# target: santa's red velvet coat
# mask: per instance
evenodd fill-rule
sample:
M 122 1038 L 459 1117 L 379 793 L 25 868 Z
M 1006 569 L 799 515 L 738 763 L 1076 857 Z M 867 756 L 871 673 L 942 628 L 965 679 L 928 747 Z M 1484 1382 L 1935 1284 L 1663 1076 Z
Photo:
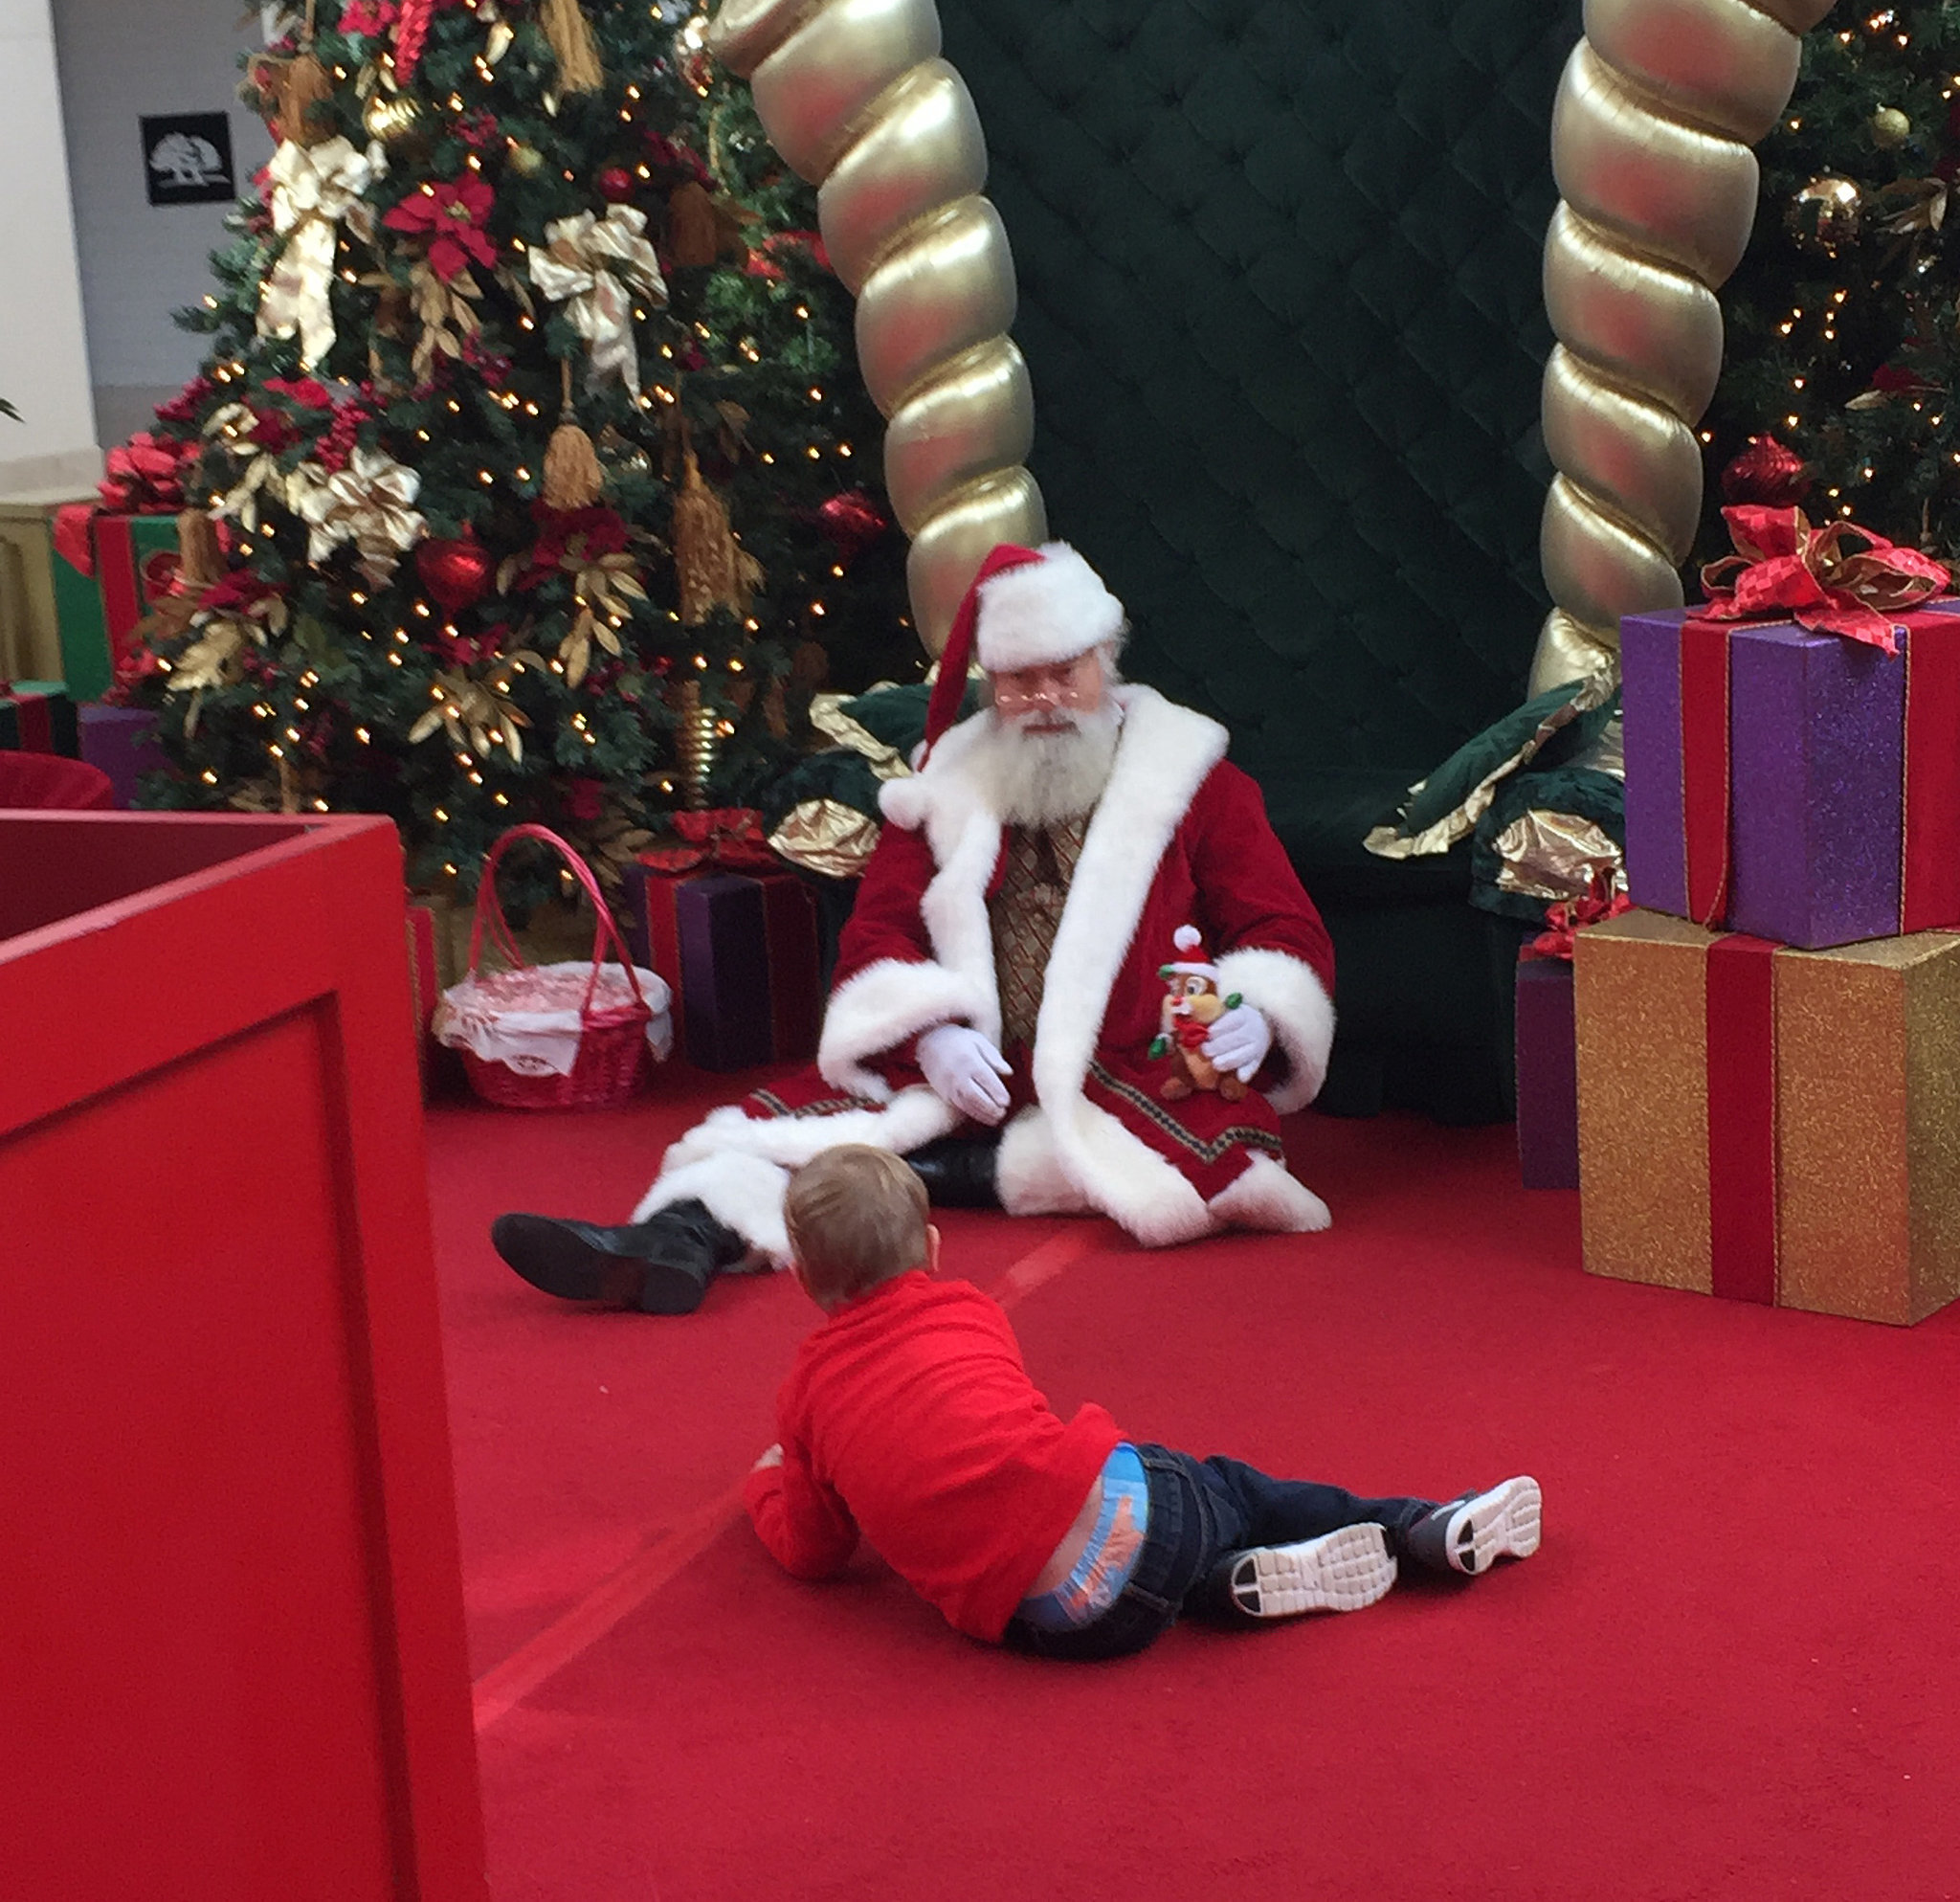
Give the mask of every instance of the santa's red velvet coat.
M 1087 832 L 1046 972 L 1033 1063 L 1000 1146 L 1002 1204 L 1013 1213 L 1103 1212 L 1147 1245 L 1180 1242 L 1226 1226 L 1294 1230 L 1325 1226 L 1326 1212 L 1280 1161 L 1279 1114 L 1310 1102 L 1321 1085 L 1333 1031 L 1331 944 L 1268 822 L 1255 783 L 1225 761 L 1226 730 L 1146 687 L 1116 688 L 1125 716 L 1111 776 Z M 1004 827 L 975 752 L 985 715 L 945 733 L 922 772 L 885 787 L 885 827 L 846 929 L 814 1071 L 713 1114 L 673 1147 L 635 1218 L 693 1196 L 771 1257 L 787 1253 L 780 1214 L 786 1172 L 833 1143 L 865 1140 L 904 1152 L 962 1127 L 909 1061 L 915 1037 L 940 1022 L 963 1020 L 998 1041 L 1001 1024 L 988 901 L 1003 871 Z M 1271 1022 L 1275 1047 L 1251 1094 L 1234 1104 L 1207 1091 L 1169 1104 L 1159 1095 L 1168 1066 L 1149 1058 L 1177 927 L 1198 926 L 1226 994 L 1238 993 Z

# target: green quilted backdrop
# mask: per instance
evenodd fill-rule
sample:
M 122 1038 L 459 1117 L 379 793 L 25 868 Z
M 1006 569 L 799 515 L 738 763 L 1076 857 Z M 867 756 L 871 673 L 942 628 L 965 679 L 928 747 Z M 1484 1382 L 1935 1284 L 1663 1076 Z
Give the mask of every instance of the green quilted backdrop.
M 1558 75 L 1581 31 L 1578 0 L 941 0 L 947 52 L 974 93 L 992 157 L 989 190 L 1009 229 L 1021 289 L 1015 335 L 1032 368 L 1038 433 L 1030 461 L 1047 498 L 1053 532 L 1079 545 L 1131 608 L 1130 673 L 1223 719 L 1335 936 L 1341 1029 L 1323 1106 L 1354 1114 L 1399 1103 L 1457 1121 L 1509 1113 L 1510 970 L 1521 929 L 1469 909 L 1467 852 L 1397 863 L 1370 857 L 1360 841 L 1412 783 L 1520 702 L 1546 600 L 1536 560 L 1539 519 L 1548 477 L 1538 426 L 1540 373 L 1551 343 L 1539 289 L 1543 237 L 1556 200 L 1548 148 Z
M 1551 209 L 1548 119 L 1559 70 L 1579 34 L 1578 5 L 1516 0 L 942 0 L 947 51 L 974 94 L 992 157 L 989 190 L 1009 229 L 1021 288 L 1015 336 L 1031 364 L 1038 426 L 1032 465 L 1048 500 L 1053 532 L 1079 545 L 1132 608 L 1131 673 L 1223 718 L 1303 865 L 1360 867 L 1359 838 L 1395 793 L 1519 700 L 1546 601 L 1536 565 L 1538 522 L 1548 474 L 1538 433 L 1539 375 L 1550 341 L 1540 301 L 1540 255 Z

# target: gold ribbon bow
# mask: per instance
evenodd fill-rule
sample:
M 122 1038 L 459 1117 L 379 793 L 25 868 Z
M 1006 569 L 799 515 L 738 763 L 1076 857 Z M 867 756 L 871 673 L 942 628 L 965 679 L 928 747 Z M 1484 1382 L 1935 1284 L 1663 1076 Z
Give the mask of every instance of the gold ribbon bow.
M 336 339 L 329 296 L 343 218 L 364 239 L 372 238 L 372 210 L 363 194 L 386 170 L 386 160 L 377 144 L 361 152 L 343 135 L 308 148 L 287 140 L 280 145 L 267 169 L 273 187 L 271 210 L 275 228 L 286 241 L 262 288 L 256 327 L 262 337 L 301 337 L 302 368 L 310 369 L 324 358 Z
M 318 564 L 345 542 L 354 543 L 363 573 L 377 587 L 389 583 L 401 557 L 425 534 L 425 518 L 411 506 L 419 493 L 420 474 L 379 451 L 357 446 L 345 469 L 330 474 L 319 462 L 301 462 L 287 479 L 288 505 L 310 526 L 308 561 Z
M 638 394 L 638 365 L 632 325 L 634 294 L 665 303 L 668 291 L 652 246 L 644 236 L 645 213 L 636 208 L 613 204 L 601 221 L 590 211 L 545 226 L 546 246 L 530 248 L 531 279 L 548 299 L 567 304 L 567 316 L 590 347 L 590 382 L 616 374 L 631 393 Z
M 285 503 L 287 481 L 275 454 L 258 446 L 255 433 L 259 419 L 250 407 L 240 401 L 221 406 L 205 423 L 203 434 L 217 440 L 234 457 L 245 460 L 245 472 L 211 511 L 216 519 L 236 518 L 248 531 L 257 528 L 259 499 Z

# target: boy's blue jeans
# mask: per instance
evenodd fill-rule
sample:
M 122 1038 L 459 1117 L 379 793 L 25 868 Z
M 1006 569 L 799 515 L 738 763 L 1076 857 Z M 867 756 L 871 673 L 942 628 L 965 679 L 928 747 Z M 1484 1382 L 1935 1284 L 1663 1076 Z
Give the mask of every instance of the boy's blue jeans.
M 1202 1460 L 1159 1444 L 1137 1443 L 1148 1482 L 1148 1520 L 1145 1542 L 1130 1578 L 1108 1610 L 1091 1623 L 1069 1631 L 1049 1632 L 1011 1619 L 1002 1642 L 1013 1648 L 1045 1657 L 1082 1660 L 1112 1658 L 1142 1650 L 1172 1624 L 1187 1605 L 1203 1610 L 1206 1585 L 1221 1559 L 1251 1547 L 1293 1543 L 1363 1522 L 1382 1525 L 1391 1552 L 1402 1556 L 1405 1533 L 1436 1502 L 1412 1498 L 1363 1499 L 1330 1485 L 1275 1479 L 1242 1463 L 1219 1456 Z

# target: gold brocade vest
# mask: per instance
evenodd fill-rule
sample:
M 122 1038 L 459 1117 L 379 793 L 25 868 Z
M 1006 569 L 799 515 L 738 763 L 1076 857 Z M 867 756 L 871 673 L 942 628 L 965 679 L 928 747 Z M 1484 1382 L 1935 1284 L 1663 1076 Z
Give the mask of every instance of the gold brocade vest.
M 1090 820 L 1086 815 L 1047 829 L 1018 826 L 1008 828 L 1005 869 L 1001 886 L 989 903 L 996 977 L 1002 1013 L 1002 1047 L 1032 1046 L 1043 994 L 1046 968 Z

